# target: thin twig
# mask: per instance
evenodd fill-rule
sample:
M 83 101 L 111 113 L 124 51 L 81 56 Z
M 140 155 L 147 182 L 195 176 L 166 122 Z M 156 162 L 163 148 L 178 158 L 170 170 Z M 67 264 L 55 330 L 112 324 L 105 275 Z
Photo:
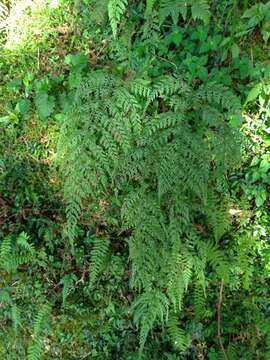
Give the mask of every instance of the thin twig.
M 217 321 L 218 323 L 217 334 L 220 346 L 223 353 L 224 357 L 225 360 L 228 360 L 228 357 L 225 350 L 222 342 L 221 333 L 221 309 L 223 297 L 224 279 L 221 280 L 219 296 L 219 300 L 217 308 Z

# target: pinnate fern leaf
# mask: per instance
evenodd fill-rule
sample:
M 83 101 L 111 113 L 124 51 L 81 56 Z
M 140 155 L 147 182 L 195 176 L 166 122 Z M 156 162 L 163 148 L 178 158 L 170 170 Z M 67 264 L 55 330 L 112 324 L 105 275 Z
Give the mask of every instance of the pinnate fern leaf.
M 209 5 L 207 0 L 192 0 L 191 5 L 192 18 L 195 20 L 199 19 L 203 21 L 204 23 L 208 23 L 209 21 L 210 16 Z
M 90 277 L 90 286 L 93 286 L 95 283 L 103 268 L 105 264 L 108 253 L 109 247 L 109 241 L 107 238 L 103 237 L 95 237 L 94 240 L 94 247 L 91 253 Z
M 108 7 L 108 13 L 111 26 L 114 37 L 116 37 L 117 33 L 118 26 L 120 22 L 123 15 L 124 14 L 128 4 L 128 0 L 109 0 Z
M 188 341 L 187 336 L 185 332 L 182 328 L 179 327 L 178 322 L 177 316 L 174 314 L 170 314 L 168 322 L 168 331 L 171 337 L 174 347 L 179 351 L 185 351 L 188 345 Z
M 49 304 L 45 304 L 40 307 L 40 308 L 35 316 L 34 320 L 33 329 L 32 340 L 28 347 L 27 352 L 27 360 L 38 360 L 40 359 L 43 352 L 44 346 L 44 342 L 43 340 L 45 327 L 48 321 L 48 318 L 51 310 L 51 306 Z
M 6 21 L 8 16 L 9 10 L 8 12 L 8 7 L 2 2 L 0 0 L 0 31 L 5 29 L 7 25 Z

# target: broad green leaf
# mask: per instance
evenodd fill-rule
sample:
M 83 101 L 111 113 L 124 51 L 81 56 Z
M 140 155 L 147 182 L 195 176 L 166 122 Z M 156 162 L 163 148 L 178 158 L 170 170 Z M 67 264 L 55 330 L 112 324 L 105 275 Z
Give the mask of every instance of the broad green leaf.
M 257 99 L 257 98 L 260 94 L 262 90 L 262 83 L 258 83 L 260 84 L 255 85 L 250 91 L 247 97 L 245 104 L 246 104 L 253 101 Z
M 37 95 L 35 99 L 35 103 L 39 114 L 42 119 L 49 117 L 53 112 L 55 105 L 55 97 L 53 96 L 51 96 L 46 93 L 41 93 Z
M 9 90 L 13 91 L 17 91 L 20 90 L 21 86 L 22 88 L 22 79 L 20 78 L 16 78 L 18 79 L 15 79 L 9 82 L 7 86 Z
M 65 117 L 66 116 L 62 113 L 58 113 L 60 114 L 57 114 L 54 116 L 55 120 L 60 121 L 64 121 Z
M 260 161 L 260 158 L 256 156 L 256 157 L 253 158 L 250 164 L 250 167 L 258 165 Z
M 254 9 L 252 8 L 248 9 L 247 9 L 242 16 L 242 18 L 249 18 L 253 16 L 254 14 Z
M 270 65 L 267 65 L 264 71 L 264 76 L 266 77 L 270 77 Z
M 34 85 L 35 83 L 35 88 L 37 93 L 45 93 L 49 91 L 49 80 L 46 78 L 45 78 L 41 80 L 35 80 Z
M 8 116 L 3 116 L 5 117 L 0 117 L 0 125 L 7 125 L 10 121 L 10 117 Z
M 232 117 L 231 115 L 230 122 L 231 126 L 235 128 L 240 128 L 242 124 L 242 122 L 243 120 L 241 115 L 233 115 Z
M 265 173 L 267 173 L 270 168 L 270 160 L 266 158 L 262 160 L 260 164 L 260 170 L 264 172 Z
M 239 46 L 235 43 L 234 43 L 231 48 L 232 56 L 233 59 L 239 58 L 240 50 Z
M 263 190 L 261 191 L 256 195 L 255 200 L 257 206 L 259 207 L 263 205 L 266 200 L 266 192 Z
M 72 89 L 76 88 L 80 85 L 82 77 L 82 75 L 78 72 L 71 72 L 68 78 L 68 81 L 70 89 Z
M 70 66 L 72 72 L 80 72 L 86 67 L 88 63 L 88 59 L 86 55 L 84 54 L 78 53 L 80 54 L 72 55 L 67 55 L 65 58 L 65 63 Z
M 267 31 L 263 30 L 261 31 L 264 42 L 267 43 L 270 37 L 270 31 Z
M 62 296 L 62 300 L 63 306 L 65 303 L 69 293 L 73 286 L 75 280 L 77 279 L 75 275 L 73 274 L 67 274 L 69 275 L 65 275 L 60 281 L 60 285 L 61 283 L 63 285 Z
M 262 175 L 260 171 L 254 171 L 252 174 L 252 182 L 254 183 L 261 178 L 261 174 Z
M 16 111 L 18 111 L 22 116 L 26 116 L 28 113 L 31 107 L 31 103 L 30 100 L 26 99 L 23 99 L 19 100 L 15 107 Z

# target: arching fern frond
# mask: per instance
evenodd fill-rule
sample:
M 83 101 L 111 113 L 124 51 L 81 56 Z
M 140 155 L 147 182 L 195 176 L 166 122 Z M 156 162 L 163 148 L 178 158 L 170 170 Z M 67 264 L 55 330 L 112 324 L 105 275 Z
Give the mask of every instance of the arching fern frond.
M 7 25 L 6 21 L 9 13 L 8 8 L 4 3 L 0 1 L 0 32 L 5 29 Z
M 226 184 L 227 172 L 238 165 L 240 149 L 236 133 L 227 122 L 227 115 L 239 111 L 237 98 L 223 87 L 205 85 L 194 89 L 180 76 L 163 76 L 154 80 L 137 79 L 126 81 L 102 71 L 93 71 L 78 89 L 72 111 L 68 114 L 61 130 L 58 157 L 64 182 L 64 194 L 67 205 L 67 227 L 70 238 L 74 241 L 76 234 L 74 230 L 84 209 L 91 213 L 102 197 L 109 198 L 108 194 L 116 193 L 121 194 L 121 206 L 118 210 L 122 218 L 122 228 L 130 233 L 129 249 L 132 271 L 131 284 L 141 293 L 133 305 L 135 322 L 141 328 L 140 345 L 142 351 L 149 332 L 157 322 L 162 322 L 168 309 L 180 312 L 185 295 L 194 279 L 198 284 L 195 299 L 197 309 L 203 308 L 203 298 L 206 288 L 205 270 L 208 263 L 219 276 L 227 281 L 230 269 L 219 246 L 219 241 L 229 226 L 228 210 L 229 196 Z M 90 286 L 94 284 L 102 268 L 108 252 L 108 239 L 97 238 L 93 247 Z M 224 100 L 224 94 L 229 97 L 230 101 Z
M 43 352 L 44 347 L 43 340 L 44 332 L 48 319 L 51 310 L 51 306 L 48 304 L 43 304 L 35 316 L 34 320 L 33 329 L 32 340 L 29 345 L 27 351 L 27 360 L 39 360 Z
M 191 8 L 192 18 L 195 20 L 199 19 L 200 20 L 207 24 L 209 21 L 210 16 L 209 5 L 208 0 L 193 0 L 189 3 L 191 3 Z
M 128 4 L 128 0 L 109 0 L 108 7 L 108 13 L 110 22 L 114 37 L 116 37 L 117 33 L 117 29 L 123 15 L 126 9 Z
M 107 258 L 109 246 L 109 241 L 107 238 L 101 237 L 95 237 L 94 240 L 94 247 L 91 253 L 90 277 L 90 286 L 92 287 L 95 283 L 102 270 Z
M 171 314 L 169 315 L 168 326 L 168 331 L 171 337 L 173 346 L 179 351 L 183 352 L 184 351 L 185 351 L 188 345 L 188 340 L 187 336 L 185 332 L 182 328 L 179 327 L 177 316 L 175 314 Z
M 140 326 L 140 352 L 142 352 L 149 332 L 153 327 L 154 323 L 158 320 L 162 323 L 168 318 L 168 309 L 169 303 L 167 298 L 165 294 L 158 290 L 152 290 L 141 295 L 136 299 L 132 306 L 134 313 L 134 323 Z

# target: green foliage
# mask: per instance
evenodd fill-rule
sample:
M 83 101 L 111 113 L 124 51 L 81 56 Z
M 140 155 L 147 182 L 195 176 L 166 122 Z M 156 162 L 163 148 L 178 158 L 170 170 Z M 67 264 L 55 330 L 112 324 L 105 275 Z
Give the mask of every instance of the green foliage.
M 34 260 L 35 256 L 35 250 L 32 244 L 31 245 L 28 241 L 29 238 L 28 235 L 23 232 L 17 237 L 15 245 L 11 237 L 7 237 L 2 240 L 0 247 L 0 251 L 1 267 L 3 271 L 10 272 L 15 272 L 19 266 L 30 261 Z
M 0 73 L 0 272 L 1 278 L 0 301 L 0 357 L 7 360 L 28 359 L 149 359 L 224 359 L 217 336 L 217 306 L 221 280 L 224 284 L 221 308 L 221 339 L 229 359 L 269 359 L 269 279 L 270 274 L 269 225 L 269 71 L 267 41 L 269 37 L 268 1 L 185 1 L 163 0 L 131 1 L 103 1 L 90 0 L 28 3 L 16 1 L 0 7 L 1 38 Z
M 160 290 L 168 287 L 168 296 L 173 304 L 180 304 L 191 279 L 194 267 L 196 277 L 201 275 L 201 265 L 197 264 L 205 259 L 195 259 L 196 247 L 201 248 L 203 244 L 194 228 L 194 223 L 206 217 L 208 226 L 212 228 L 216 239 L 220 239 L 227 228 L 227 219 L 226 208 L 220 199 L 225 190 L 224 174 L 238 162 L 239 152 L 237 138 L 234 131 L 221 119 L 239 111 L 239 102 L 226 88 L 214 84 L 201 86 L 196 90 L 191 88 L 181 79 L 173 77 L 158 78 L 152 84 L 137 80 L 126 83 L 108 74 L 98 71 L 89 76 L 78 90 L 72 112 L 67 117 L 62 129 L 59 147 L 59 160 L 65 180 L 65 195 L 67 203 L 67 232 L 73 244 L 74 231 L 87 197 L 91 204 L 109 192 L 116 191 L 125 195 L 121 211 L 125 229 L 131 229 L 133 234 L 130 240 L 130 254 L 132 262 L 132 281 L 135 286 L 146 291 L 146 297 L 151 299 L 151 289 L 158 289 L 155 301 L 162 297 L 167 298 Z M 141 349 L 143 348 L 148 333 L 153 326 L 157 317 L 162 318 L 155 302 L 152 310 L 140 311 L 137 322 L 141 324 Z M 95 282 L 107 252 L 108 244 L 102 239 L 97 238 L 92 255 L 92 278 L 91 282 Z M 210 264 L 225 276 L 228 270 L 219 251 L 214 248 L 207 248 Z M 125 193 L 127 182 L 134 184 L 129 192 Z M 168 111 L 158 112 L 161 101 Z M 165 302 L 160 300 L 160 307 Z
M 242 17 L 248 20 L 247 25 L 249 31 L 254 29 L 258 25 L 262 24 L 261 30 L 262 36 L 264 41 L 267 42 L 270 36 L 270 32 L 269 19 L 270 21 L 269 13 L 270 7 L 270 3 L 269 1 L 264 4 L 265 3 L 260 2 L 254 5 L 250 8 L 245 11 Z
M 140 335 L 140 351 L 142 351 L 145 345 L 146 340 L 149 332 L 153 327 L 154 324 L 157 320 L 162 323 L 168 318 L 168 300 L 165 294 L 164 294 L 159 291 L 154 290 L 143 293 L 133 302 L 134 319 L 134 323 L 141 326 Z
M 171 16 L 174 23 L 177 24 L 179 16 L 180 14 L 185 21 L 190 8 L 191 11 L 191 15 L 194 20 L 198 19 L 208 23 L 210 15 L 209 9 L 209 5 L 207 0 L 202 0 L 196 1 L 192 0 L 186 1 L 164 0 L 159 1 L 160 5 L 160 14 L 162 19 L 164 19 L 168 16 Z M 148 7 L 149 9 L 149 4 Z
M 113 33 L 114 36 L 116 36 L 117 32 L 117 28 L 125 11 L 128 4 L 128 0 L 109 0 L 108 5 L 108 13 L 111 26 Z
M 108 239 L 104 238 L 95 238 L 94 241 L 94 248 L 91 253 L 90 275 L 90 288 L 94 285 L 98 278 L 105 263 L 108 253 L 109 243 Z
M 45 326 L 46 322 L 48 321 L 48 317 L 50 312 L 50 306 L 46 304 L 39 309 L 39 310 L 35 317 L 33 327 L 33 339 L 31 343 L 28 348 L 28 354 L 27 359 L 30 360 L 36 360 L 40 359 L 41 356 L 43 351 L 43 333 Z
M 43 118 L 43 119 L 48 117 L 53 113 L 54 107 L 54 98 L 46 93 L 44 92 L 45 93 L 42 92 L 36 97 L 36 101 L 35 101 L 38 112 L 41 118 Z
M 177 317 L 173 314 L 171 314 L 168 323 L 168 330 L 170 335 L 172 339 L 172 342 L 175 348 L 180 351 L 182 352 L 186 350 L 188 344 L 187 339 L 187 337 L 184 330 L 179 327 L 178 324 Z
M 1 31 L 6 28 L 6 21 L 8 14 L 8 8 L 5 3 L 1 2 L 0 5 L 0 31 Z

